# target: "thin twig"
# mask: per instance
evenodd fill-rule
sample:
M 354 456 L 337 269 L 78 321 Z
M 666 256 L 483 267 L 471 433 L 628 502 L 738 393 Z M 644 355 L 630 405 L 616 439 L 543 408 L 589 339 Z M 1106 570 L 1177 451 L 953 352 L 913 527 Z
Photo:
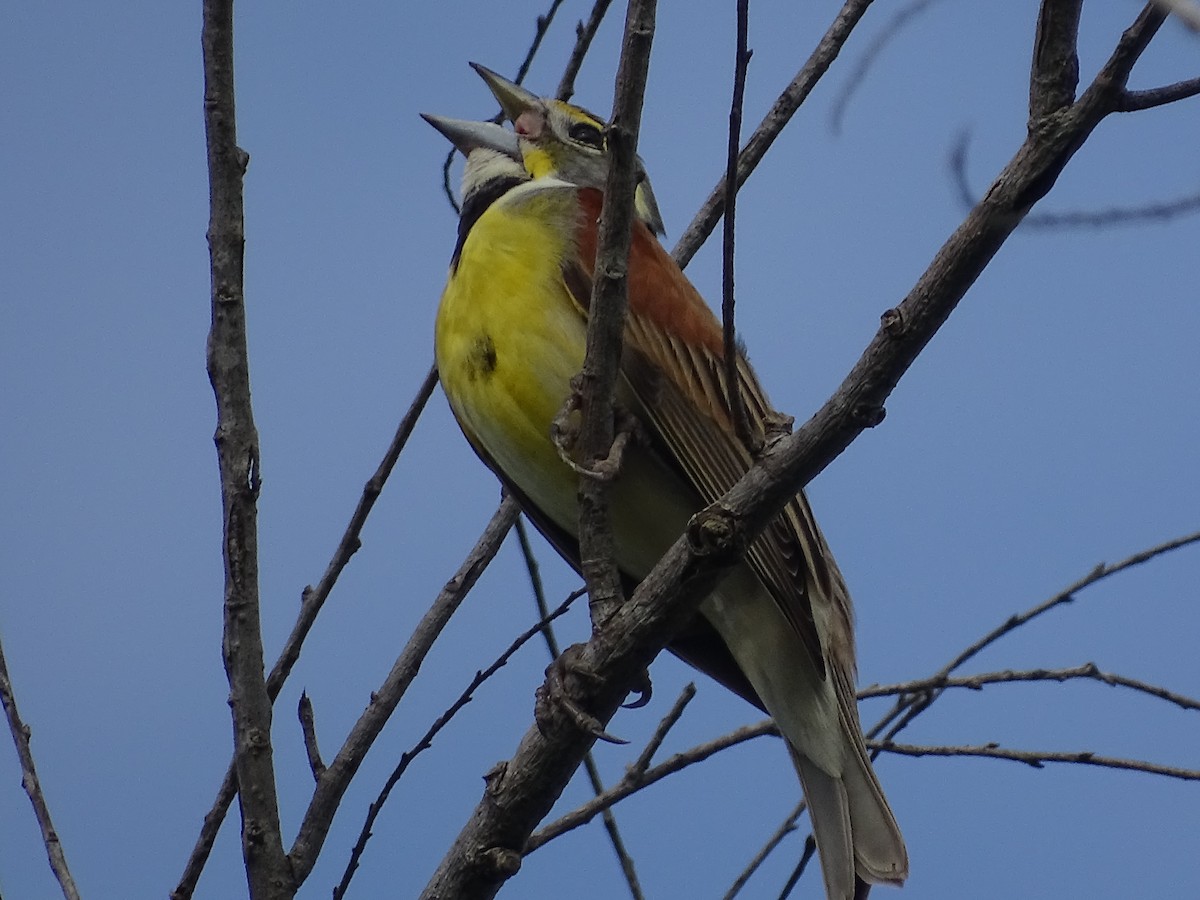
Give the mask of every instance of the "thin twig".
M 1098 681 L 1108 685 L 1125 687 L 1169 702 L 1185 710 L 1200 711 L 1200 700 L 1168 690 L 1159 686 L 1113 673 L 1102 672 L 1094 663 L 1089 662 L 1076 667 L 1055 669 L 1009 670 L 956 677 L 939 676 L 891 685 L 872 685 L 858 691 L 858 699 L 891 696 L 905 697 L 950 688 L 981 690 L 985 685 L 1026 682 L 1062 682 L 1079 679 Z
M 242 848 L 251 900 L 293 897 L 295 884 L 282 841 L 271 741 L 272 706 L 265 684 L 258 581 L 257 502 L 260 486 L 260 454 L 251 401 L 243 276 L 244 251 L 243 178 L 249 156 L 237 146 L 233 64 L 234 50 L 232 0 L 205 0 L 203 7 L 202 46 L 204 81 L 204 114 L 210 194 L 209 244 L 211 277 L 211 326 L 208 339 L 207 367 L 217 406 L 216 444 L 223 506 L 224 618 L 222 649 L 228 683 L 238 781 L 243 785 Z
M 741 394 L 738 361 L 739 354 L 736 339 L 734 277 L 738 147 L 740 143 L 743 104 L 747 71 L 752 53 L 748 48 L 748 0 L 737 0 L 735 67 L 728 131 L 723 227 L 723 254 L 722 302 L 723 360 L 726 385 L 726 398 L 735 432 L 744 445 L 750 449 L 753 445 L 749 422 Z
M 574 93 L 576 78 L 597 31 L 611 4 L 611 0 L 596 0 L 586 23 L 582 22 L 577 23 L 576 32 L 576 42 L 569 57 L 556 92 L 558 98 L 565 101 L 570 100 Z
M 1124 759 L 1099 755 L 1088 751 L 1036 751 L 1008 749 L 993 743 L 973 746 L 922 746 L 873 741 L 867 741 L 868 748 L 876 751 L 916 757 L 928 756 L 949 757 L 979 757 L 1015 761 L 1040 769 L 1047 763 L 1059 763 L 1078 764 L 1140 772 L 1189 781 L 1200 781 L 1200 770 L 1172 767 L 1145 761 Z
M 881 56 L 884 49 L 905 27 L 936 0 L 914 0 L 897 10 L 883 26 L 860 55 L 857 61 L 831 103 L 830 122 L 830 130 L 835 135 L 840 133 L 843 121 L 853 96 L 863 84 L 870 69 Z
M 832 63 L 870 5 L 871 0 L 847 0 L 807 61 L 776 100 L 739 155 L 736 182 L 738 190 L 761 161 L 767 151 Z M 725 179 L 721 178 L 680 238 L 672 252 L 677 263 L 684 268 L 710 234 L 724 211 L 725 197 Z
M 687 706 L 696 695 L 696 688 L 694 683 L 687 683 L 669 711 L 660 721 L 655 731 L 635 761 L 630 767 L 631 777 L 638 778 L 644 775 L 658 750 L 669 732 L 680 719 Z
M 810 834 L 805 841 L 803 851 L 800 858 L 780 893 L 779 900 L 786 900 L 802 877 L 816 850 L 816 844 L 815 837 Z
M 1132 112 L 1153 108 L 1200 95 L 1200 77 L 1178 82 L 1158 88 L 1126 92 L 1118 111 L 1123 112 Z
M 437 383 L 436 367 L 431 367 L 399 425 L 391 442 L 375 472 L 368 480 L 347 526 L 322 577 L 315 588 L 306 588 L 302 593 L 300 610 L 295 623 L 266 681 L 267 692 L 272 701 L 276 699 L 300 654 L 302 646 L 320 611 L 346 565 L 361 545 L 361 531 Z M 228 809 L 237 792 L 236 764 L 231 761 L 212 805 L 204 818 L 200 832 L 177 885 L 170 895 L 172 900 L 186 900 L 193 895 Z
M 497 552 L 519 512 L 517 501 L 506 496 L 471 552 L 422 618 L 382 685 L 372 695 L 371 701 L 351 730 L 344 743 L 319 780 L 289 855 L 299 884 L 311 873 L 343 795 L 369 749 L 403 697 L 436 639 Z
M 786 836 L 797 830 L 797 821 L 807 808 L 806 802 L 802 799 L 767 840 L 734 881 L 728 891 L 723 895 L 722 900 L 733 900 L 741 891 L 749 880 L 765 860 L 781 843 Z M 808 839 L 804 844 L 807 851 Z
M 21 719 L 7 666 L 2 644 L 0 644 L 0 703 L 3 707 L 15 746 L 22 773 L 22 786 L 31 802 L 51 868 L 66 900 L 79 900 L 80 895 L 70 871 L 60 839 L 53 824 L 49 808 L 37 773 L 31 746 L 31 728 Z
M 735 730 L 712 740 L 675 754 L 643 772 L 628 770 L 623 778 L 600 796 L 584 803 L 531 835 L 525 847 L 525 853 L 530 853 L 557 837 L 588 822 L 596 815 L 623 799 L 681 770 L 704 760 L 721 751 L 759 737 L 779 734 L 772 720 L 768 719 Z
M 369 809 L 339 884 L 333 890 L 334 900 L 343 898 L 372 833 L 372 827 L 395 786 L 418 755 L 431 747 L 434 739 L 456 714 L 472 700 L 475 692 L 510 660 L 515 653 L 536 634 L 545 630 L 553 620 L 564 614 L 575 600 L 584 593 L 582 589 L 571 593 L 565 601 L 512 641 L 496 660 L 484 670 L 477 671 L 468 686 L 444 712 L 438 716 L 418 742 L 403 754 Z
M 1029 622 L 1062 605 L 1073 602 L 1076 594 L 1116 574 L 1183 547 L 1200 542 L 1200 531 L 1158 544 L 1112 565 L 1101 563 L 1089 573 L 1062 591 L 1039 604 L 1012 616 L 959 653 L 934 675 L 932 679 L 947 678 L 955 670 L 989 646 Z M 935 689 L 899 700 L 867 733 L 867 737 L 878 737 L 882 732 L 884 740 L 891 740 L 941 696 L 943 690 Z
M 1053 230 L 1106 228 L 1142 225 L 1148 223 L 1164 223 L 1200 211 L 1200 191 L 1169 201 L 1148 203 L 1127 207 L 1112 207 L 1100 210 L 1035 213 L 1028 215 L 1022 224 L 1022 230 Z M 966 209 L 972 207 L 977 200 L 970 185 L 967 171 L 970 133 L 964 130 L 951 146 L 948 163 L 953 183 L 960 202 Z

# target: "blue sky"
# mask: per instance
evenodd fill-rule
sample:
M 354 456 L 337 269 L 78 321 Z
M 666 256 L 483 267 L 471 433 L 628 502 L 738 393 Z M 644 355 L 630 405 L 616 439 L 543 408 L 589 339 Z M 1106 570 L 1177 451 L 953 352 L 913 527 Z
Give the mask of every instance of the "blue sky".
M 209 317 L 199 4 L 61 2 L 15 6 L 0 34 L 3 288 L 0 370 L 6 427 L 0 433 L 0 633 L 56 822 L 80 887 L 88 898 L 164 896 L 173 886 L 229 757 L 230 735 L 221 657 L 220 507 L 204 349 Z M 857 601 L 861 683 L 925 677 L 982 633 L 1092 569 L 1200 526 L 1197 258 L 1200 218 L 1105 231 L 1017 232 L 893 395 L 885 424 L 862 437 L 809 488 L 814 506 Z M 252 157 L 246 182 L 247 292 L 252 385 L 263 456 L 260 537 L 265 644 L 272 660 L 292 622 L 302 587 L 316 581 L 432 357 L 432 324 L 456 225 L 439 187 L 445 144 L 416 114 L 483 117 L 495 111 L 468 59 L 514 74 L 542 3 L 364 4 L 349 9 L 322 4 L 241 5 L 237 17 L 238 137 Z M 971 129 L 970 180 L 981 191 L 1023 139 L 1034 2 L 938 3 L 883 51 L 833 135 L 830 105 L 888 10 L 880 3 L 742 194 L 739 206 L 739 327 L 775 404 L 803 419 L 827 397 L 963 215 L 950 184 L 946 154 L 961 129 Z M 877 767 L 908 840 L 913 871 L 905 898 L 1196 895 L 1197 786 L 1144 775 L 1073 767 L 891 757 Z M 466 553 L 497 503 L 498 487 L 464 444 L 440 395 L 430 403 L 277 707 L 275 738 L 286 840 L 290 841 L 312 789 L 293 712 L 301 687 L 313 696 L 322 748 L 331 756 L 429 602 Z M 795 778 L 779 743 L 764 739 L 707 762 L 617 807 L 648 897 L 719 896 L 796 800 Z M 378 823 L 351 896 L 415 896 L 479 797 L 482 772 L 510 753 L 526 727 L 547 654 L 533 643 L 493 679 L 407 774 Z M 1096 664 L 1197 696 L 1198 548 L 1112 579 L 983 654 L 967 671 Z M 1200 767 L 1198 716 L 1098 684 L 1003 686 L 945 697 L 905 734 L 909 741 L 1078 750 Z M 723 171 L 734 4 L 667 4 L 660 12 L 640 145 L 673 240 Z M 300 896 L 328 896 L 382 778 L 475 674 L 536 618 L 515 541 L 510 542 L 445 633 L 346 798 L 322 860 Z M 1196 191 L 1197 100 L 1105 121 L 1038 210 L 1092 209 L 1170 199 Z M 685 682 L 696 676 L 700 694 L 668 741 L 669 753 L 755 718 L 745 705 L 666 656 L 654 666 L 655 703 L 612 722 L 634 748 L 598 748 L 600 768 L 615 781 Z M 807 56 L 838 4 L 754 3 L 746 119 L 751 127 Z M 507 895 L 558 896 L 572 872 L 576 899 L 619 897 L 624 889 L 598 824 L 531 855 Z M 56 896 L 12 752 L 0 749 L 0 895 L 21 900 Z M 1195 76 L 1200 40 L 1169 24 L 1134 72 L 1135 88 Z M 579 101 L 608 111 L 621 19 L 613 13 L 578 80 Z M 1088 79 L 1138 7 L 1118 2 L 1085 10 L 1081 64 Z M 586 5 L 565 3 L 526 84 L 553 91 Z M 197 897 L 244 895 L 235 826 L 229 822 Z M 776 897 L 799 847 L 794 838 L 742 896 Z M 720 293 L 718 241 L 687 272 L 710 300 Z M 543 547 L 542 566 L 552 598 L 574 589 L 577 579 Z M 564 642 L 587 634 L 582 610 L 559 629 Z M 862 707 L 866 725 L 886 708 L 877 700 Z M 587 796 L 573 783 L 561 810 Z M 815 876 L 795 896 L 819 896 Z

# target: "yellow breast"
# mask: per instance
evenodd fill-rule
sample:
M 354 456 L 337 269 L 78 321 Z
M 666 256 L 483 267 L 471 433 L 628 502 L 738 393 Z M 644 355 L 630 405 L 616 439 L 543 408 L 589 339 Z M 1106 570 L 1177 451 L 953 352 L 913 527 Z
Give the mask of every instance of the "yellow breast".
M 530 498 L 560 523 L 574 522 L 575 475 L 560 460 L 549 438 L 550 424 L 569 395 L 570 381 L 583 364 L 587 325 L 563 284 L 560 261 L 566 253 L 573 253 L 571 193 L 554 194 L 518 188 L 491 206 L 472 227 L 441 300 L 436 321 L 435 350 L 442 384 L 461 428 Z

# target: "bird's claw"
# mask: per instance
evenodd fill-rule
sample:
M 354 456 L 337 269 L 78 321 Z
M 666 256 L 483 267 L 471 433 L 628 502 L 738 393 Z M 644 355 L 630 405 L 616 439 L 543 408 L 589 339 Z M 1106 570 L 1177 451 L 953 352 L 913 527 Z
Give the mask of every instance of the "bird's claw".
M 581 645 L 572 645 L 546 668 L 546 681 L 536 692 L 535 717 L 540 730 L 545 733 L 557 727 L 562 713 L 579 730 L 605 742 L 621 745 L 629 742 L 605 731 L 601 722 L 581 707 L 572 696 L 572 687 L 580 681 L 595 681 L 598 677 L 580 661 Z
M 653 686 L 647 669 L 643 669 L 639 674 L 638 678 L 632 688 L 631 693 L 637 694 L 635 698 L 623 704 L 622 707 L 626 709 L 639 709 L 647 705 L 651 700 L 653 692 Z
M 639 439 L 645 434 L 640 422 L 632 413 L 619 407 L 614 410 L 614 440 L 605 459 L 597 460 L 590 466 L 577 462 L 572 455 L 578 441 L 579 427 L 571 421 L 571 416 L 581 408 L 581 395 L 579 385 L 573 380 L 571 393 L 550 426 L 550 437 L 562 461 L 578 474 L 603 482 L 613 481 L 620 471 L 625 451 L 632 439 Z

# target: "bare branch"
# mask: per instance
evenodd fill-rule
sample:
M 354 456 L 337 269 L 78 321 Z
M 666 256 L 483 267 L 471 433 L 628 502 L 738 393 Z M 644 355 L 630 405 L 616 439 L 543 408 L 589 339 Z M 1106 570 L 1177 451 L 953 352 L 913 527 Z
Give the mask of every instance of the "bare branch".
M 755 724 L 742 727 L 712 740 L 673 755 L 659 764 L 641 772 L 632 766 L 620 781 L 599 796 L 585 803 L 534 833 L 528 840 L 524 852 L 530 853 L 557 837 L 590 821 L 594 816 L 630 795 L 696 763 L 700 762 L 721 751 L 764 735 L 779 736 L 773 720 L 767 719 Z
M 1103 672 L 1092 662 L 1071 668 L 1022 670 L 1009 670 L 958 677 L 939 676 L 891 685 L 873 685 L 860 690 L 857 695 L 860 700 L 874 697 L 915 695 L 948 688 L 962 688 L 981 690 L 985 685 L 1024 682 L 1061 682 L 1080 679 L 1098 681 L 1111 686 L 1122 686 L 1167 701 L 1183 709 L 1200 711 L 1200 701 L 1149 683 L 1112 673 Z
M 684 688 L 669 711 L 660 721 L 655 731 L 640 754 L 631 767 L 632 776 L 636 778 L 644 775 L 656 753 L 669 732 L 680 719 L 686 707 L 695 696 L 696 690 L 694 683 L 689 683 Z
M 225 570 L 223 655 L 230 691 L 237 776 L 242 787 L 242 847 L 250 895 L 255 900 L 293 897 L 295 890 L 293 876 L 282 842 L 271 742 L 272 709 L 265 682 L 259 603 L 256 505 L 260 486 L 259 445 L 251 405 L 243 280 L 244 234 L 242 180 L 249 156 L 237 146 L 234 92 L 232 0 L 205 0 L 203 7 L 202 47 L 205 89 L 204 110 L 210 192 L 209 248 L 210 252 L 212 322 L 208 340 L 208 370 L 217 405 L 216 445 L 220 474 L 223 514 L 222 548 Z
M 1124 112 L 1146 110 L 1196 96 L 1200 93 L 1200 77 L 1153 89 L 1133 91 L 1126 91 L 1117 111 Z
M 787 835 L 797 830 L 797 821 L 807 808 L 806 802 L 802 799 L 788 816 L 768 839 L 734 881 L 730 888 L 723 896 L 722 900 L 733 900 L 741 891 L 764 861 L 780 844 Z M 805 843 L 805 853 L 807 849 L 811 840 L 815 849 L 815 843 L 810 836 Z
M 4 709 L 10 732 L 14 742 L 22 774 L 22 786 L 31 802 L 51 868 L 66 900 L 79 900 L 80 895 L 69 869 L 62 845 L 52 821 L 50 811 L 37 773 L 31 746 L 31 728 L 21 720 L 2 645 L 0 645 L 0 704 Z
M 927 756 L 952 757 L 968 756 L 1007 760 L 1020 762 L 1035 768 L 1043 768 L 1045 763 L 1070 763 L 1141 772 L 1190 781 L 1200 781 L 1200 771 L 1167 766 L 1139 760 L 1132 760 L 1103 756 L 1087 751 L 1031 751 L 1007 749 L 993 743 L 973 746 L 921 746 L 872 741 L 867 741 L 868 748 L 874 751 L 887 752 L 916 757 Z
M 348 525 L 321 579 L 315 588 L 304 588 L 298 617 L 266 681 L 267 692 L 272 701 L 276 699 L 300 654 L 303 643 L 314 624 L 317 616 L 349 560 L 361 545 L 360 534 L 367 519 L 437 383 L 437 368 L 431 367 L 410 406 L 400 422 L 396 432 L 376 471 L 368 480 Z M 186 863 L 179 882 L 171 895 L 171 900 L 186 900 L 193 895 L 229 806 L 237 792 L 236 761 L 231 761 L 213 804 L 205 817 L 195 845 Z
M 586 23 L 578 22 L 576 29 L 576 41 L 557 89 L 556 96 L 563 101 L 570 100 L 574 93 L 574 83 L 580 69 L 597 31 L 611 4 L 611 0 L 596 0 Z
M 780 900 L 786 900 L 799 881 L 814 856 L 816 849 L 816 841 L 814 836 L 810 834 L 805 840 L 803 852 L 792 873 L 780 893 Z
M 871 0 L 847 0 L 814 51 L 792 81 L 778 97 L 739 155 L 736 183 L 738 190 L 758 165 L 782 130 L 829 67 L 870 5 Z M 711 233 L 724 211 L 725 199 L 725 179 L 722 177 L 672 250 L 676 262 L 684 268 Z
M 897 10 L 876 36 L 870 42 L 855 64 L 851 72 L 838 92 L 831 106 L 830 121 L 830 128 L 835 135 L 840 133 L 843 120 L 854 95 L 863 84 L 870 69 L 879 58 L 886 47 L 905 27 L 937 0 L 913 0 Z
M 366 754 L 407 690 L 436 639 L 496 553 L 519 513 L 518 503 L 511 498 L 505 498 L 469 555 L 426 612 L 380 688 L 372 694 L 371 701 L 358 720 L 335 757 L 319 779 L 290 855 L 297 882 L 301 884 L 311 872 L 328 832 L 333 817 L 344 793 Z
M 308 762 L 315 781 L 319 781 L 326 767 L 320 755 L 316 733 L 314 712 L 311 700 L 305 691 L 302 691 L 298 704 L 298 718 L 301 725 L 303 739 Z
M 1072 211 L 1056 213 L 1030 213 L 1022 223 L 1022 230 L 1084 228 L 1107 228 L 1116 226 L 1137 225 L 1153 222 L 1165 222 L 1200 210 L 1200 191 L 1171 201 L 1091 211 Z M 964 130 L 952 145 L 948 163 L 959 200 L 966 209 L 972 207 L 977 200 L 970 187 L 967 177 L 969 132 Z
M 510 660 L 515 653 L 536 634 L 543 633 L 553 620 L 564 614 L 583 591 L 579 590 L 569 595 L 565 601 L 516 638 L 489 667 L 476 673 L 467 687 L 445 711 L 437 717 L 423 736 L 411 749 L 405 752 L 371 805 L 340 882 L 333 890 L 334 900 L 342 900 L 371 835 L 374 823 L 395 786 L 418 755 L 431 747 L 434 739 L 456 714 L 472 700 L 475 692 Z
M 748 0 L 737 0 L 735 70 L 729 119 L 724 203 L 722 304 L 723 358 L 726 386 L 726 399 L 737 435 L 746 447 L 753 447 L 749 422 L 739 387 L 738 362 L 735 321 L 734 268 L 737 163 L 742 121 L 742 110 L 747 70 L 751 55 L 748 45 Z
M 1166 553 L 1200 542 L 1200 532 L 1195 532 L 1149 548 L 1112 565 L 1101 563 L 1088 574 L 1054 596 L 1020 613 L 1012 615 L 1003 623 L 963 650 L 934 675 L 933 679 L 946 678 L 955 670 L 989 646 L 1020 627 L 1057 607 L 1074 601 L 1077 593 L 1113 575 L 1149 561 Z M 939 689 L 902 697 L 867 733 L 867 737 L 876 737 L 886 729 L 884 740 L 890 740 L 930 706 L 943 693 Z

